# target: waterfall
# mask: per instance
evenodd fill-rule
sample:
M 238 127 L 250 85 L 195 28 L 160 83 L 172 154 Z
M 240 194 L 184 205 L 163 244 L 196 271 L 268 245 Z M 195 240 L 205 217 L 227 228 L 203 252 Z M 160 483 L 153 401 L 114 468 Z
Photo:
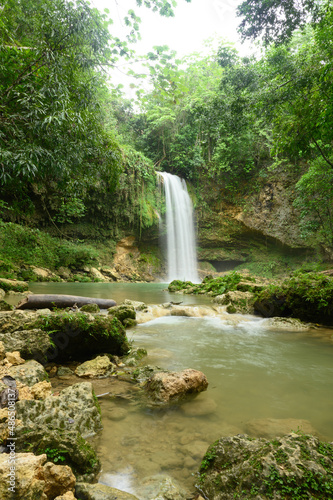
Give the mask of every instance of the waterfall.
M 187 187 L 185 181 L 177 176 L 164 172 L 157 172 L 162 179 L 164 189 L 166 204 L 166 236 L 168 280 L 169 282 L 175 279 L 189 281 L 196 283 L 200 282 L 197 271 L 196 245 L 193 218 L 193 208 L 192 203 L 187 191 Z

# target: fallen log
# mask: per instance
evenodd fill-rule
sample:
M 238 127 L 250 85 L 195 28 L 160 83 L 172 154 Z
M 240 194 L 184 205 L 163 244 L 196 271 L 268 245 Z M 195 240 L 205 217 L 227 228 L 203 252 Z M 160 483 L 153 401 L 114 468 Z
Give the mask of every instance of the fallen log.
M 86 297 L 70 295 L 52 294 L 33 294 L 24 298 L 17 304 L 16 309 L 40 309 L 47 308 L 51 309 L 56 308 L 63 308 L 76 306 L 79 308 L 86 304 L 97 304 L 102 309 L 106 309 L 115 306 L 116 302 L 111 299 L 106 299 Z

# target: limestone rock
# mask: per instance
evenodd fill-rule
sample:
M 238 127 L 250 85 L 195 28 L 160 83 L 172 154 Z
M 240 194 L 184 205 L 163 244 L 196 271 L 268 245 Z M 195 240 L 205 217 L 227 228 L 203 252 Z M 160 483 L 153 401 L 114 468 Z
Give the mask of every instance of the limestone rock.
M 55 277 L 54 273 L 48 269 L 46 268 L 42 268 L 34 266 L 30 266 L 32 273 L 36 276 L 38 281 L 49 281 L 50 278 Z
M 34 399 L 41 400 L 46 398 L 52 395 L 52 388 L 51 383 L 45 380 L 41 382 L 39 382 L 31 387 L 31 392 Z
M 130 299 L 126 299 L 123 301 L 123 305 L 131 306 L 137 311 L 147 311 L 147 306 L 144 302 L 129 300 Z
M 146 498 L 152 500 L 184 500 L 190 497 L 189 496 L 186 491 L 177 484 L 175 480 L 168 476 L 160 474 L 143 479 L 142 484 L 137 491 L 141 498 Z
M 42 381 L 47 379 L 47 374 L 44 368 L 41 364 L 34 360 L 29 360 L 23 364 L 16 366 L 11 366 L 8 370 L 7 368 L 7 373 L 20 382 L 25 385 L 32 386 Z
M 15 469 L 11 469 L 14 463 L 10 461 L 10 455 L 6 454 L 0 454 L 0 496 L 1 500 L 11 500 L 14 498 L 28 500 L 50 500 L 59 495 L 64 495 L 65 500 L 76 498 L 67 494 L 74 491 L 75 483 L 75 477 L 68 466 L 56 465 L 49 462 L 45 463 L 47 459 L 46 453 L 37 456 L 31 453 L 16 453 L 14 465 Z M 14 472 L 13 477 L 15 477 L 15 495 L 8 489 L 10 486 L 10 472 Z
M 207 389 L 208 383 L 206 376 L 202 372 L 192 369 L 187 369 L 180 372 L 165 372 L 161 371 L 153 374 L 148 380 L 145 386 L 145 388 L 149 396 L 154 402 L 164 404 L 179 402 L 189 396 L 195 395 Z
M 46 455 L 42 455 L 36 456 L 31 453 L 15 454 L 15 486 L 16 498 L 27 500 L 36 500 L 37 498 L 41 500 L 48 500 L 48 498 L 44 492 L 45 484 L 43 476 L 43 466 L 47 459 Z M 8 481 L 8 476 L 11 471 L 10 467 L 14 465 L 8 460 L 9 456 L 8 454 L 0 454 L 0 498 L 3 500 L 13 500 L 13 494 L 8 489 L 10 485 Z
M 317 431 L 313 427 L 309 421 L 301 419 L 294 419 L 292 418 L 286 419 L 261 418 L 248 421 L 245 425 L 245 430 L 250 436 L 261 437 L 268 439 L 278 436 L 282 436 L 291 432 L 295 432 L 299 430 L 304 433 L 319 436 Z
M 56 497 L 54 500 L 76 500 L 76 498 L 73 493 L 74 492 L 69 491 L 61 495 Z
M 224 294 L 216 296 L 214 299 L 215 303 L 227 306 L 227 312 L 231 314 L 237 313 L 242 314 L 254 314 L 254 308 L 255 296 L 252 292 L 246 291 L 231 291 Z
M 92 385 L 88 382 L 73 385 L 62 390 L 59 396 L 50 396 L 43 400 L 34 400 L 18 401 L 16 404 L 17 417 L 22 420 L 24 426 L 34 426 L 45 425 L 52 423 L 52 429 L 73 430 L 78 430 L 84 438 L 93 435 L 101 429 L 101 417 L 95 402 Z M 18 434 L 20 429 L 17 429 Z
M 138 500 L 137 497 L 129 493 L 121 491 L 117 489 L 100 483 L 92 484 L 78 482 L 75 490 L 77 498 L 81 498 L 87 500 Z
M 2 300 L 5 296 L 6 294 L 5 289 L 4 291 L 1 287 L 0 289 L 0 300 Z
M 275 330 L 298 331 L 305 331 L 311 329 L 311 324 L 302 322 L 302 321 L 295 318 L 272 317 L 274 318 L 266 318 L 261 325 L 268 329 Z
M 20 351 L 21 355 L 26 359 L 36 359 L 41 362 L 45 362 L 47 358 L 47 354 L 49 350 L 52 347 L 49 335 L 45 332 L 43 330 L 34 328 L 29 330 L 21 330 L 4 333 L 0 333 L 0 339 L 4 344 L 7 351 Z
M 89 270 L 90 275 L 94 278 L 98 279 L 100 281 L 107 281 L 107 280 L 103 274 L 97 269 L 93 267 L 92 266 Z
M 91 303 L 92 304 L 87 304 L 83 305 L 80 309 L 80 311 L 84 312 L 93 313 L 98 313 L 100 312 L 100 308 L 97 304 Z
M 57 272 L 61 278 L 65 279 L 65 280 L 70 278 L 72 273 L 70 272 L 72 271 L 68 268 L 62 266 L 58 268 Z
M 0 361 L 1 361 L 5 358 L 6 352 L 4 343 L 1 340 L 0 343 Z
M 11 352 L 6 352 L 6 357 L 10 364 L 11 363 L 13 365 L 20 365 L 25 363 L 25 360 L 21 358 L 20 353 L 19 351 L 15 351 Z
M 123 305 L 115 306 L 113 307 L 108 309 L 108 314 L 112 316 L 117 318 L 124 326 L 126 321 L 126 320 L 130 319 L 135 320 L 136 318 L 136 314 L 133 306 L 132 305 L 128 305 L 122 304 Z
M 45 483 L 44 493 L 46 494 L 48 498 L 53 498 L 60 495 L 64 494 L 68 491 L 74 492 L 75 485 L 76 481 L 75 477 L 70 467 L 62 465 L 56 465 L 51 462 L 47 462 L 43 468 L 43 476 Z
M 106 354 L 105 356 L 99 356 L 92 360 L 84 362 L 76 368 L 75 372 L 77 376 L 81 377 L 96 378 L 100 378 L 109 376 L 114 370 L 114 366 Z
M 233 500 L 237 497 L 242 500 L 253 498 L 259 499 L 270 498 L 281 500 L 294 497 L 295 492 L 305 498 L 330 498 L 333 484 L 332 478 L 333 462 L 333 443 L 325 443 L 310 435 L 292 433 L 280 438 L 276 438 L 271 441 L 262 438 L 256 439 L 251 438 L 246 435 L 239 435 L 222 438 L 209 447 L 201 463 L 199 482 L 201 495 L 210 500 Z

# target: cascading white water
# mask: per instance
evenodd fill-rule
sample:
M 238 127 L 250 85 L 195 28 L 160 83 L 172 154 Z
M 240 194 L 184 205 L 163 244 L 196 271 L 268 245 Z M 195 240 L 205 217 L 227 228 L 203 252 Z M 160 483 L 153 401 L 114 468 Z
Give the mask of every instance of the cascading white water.
M 163 180 L 163 184 L 166 202 L 166 225 L 168 281 L 176 279 L 197 283 L 200 282 L 197 269 L 196 245 L 193 218 L 193 208 L 192 203 L 187 191 L 187 187 L 185 181 L 177 176 L 164 172 L 158 172 L 158 174 Z

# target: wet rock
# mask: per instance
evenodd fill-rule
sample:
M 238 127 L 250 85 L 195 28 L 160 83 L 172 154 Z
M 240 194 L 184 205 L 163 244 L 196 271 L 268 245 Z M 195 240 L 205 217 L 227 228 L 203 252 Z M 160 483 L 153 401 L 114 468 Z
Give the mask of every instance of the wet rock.
M 22 330 L 4 333 L 0 333 L 0 339 L 4 344 L 7 351 L 19 351 L 24 359 L 36 359 L 42 362 L 46 362 L 48 350 L 52 347 L 49 335 L 40 329 L 31 329 L 29 330 Z
M 71 273 L 70 269 L 62 266 L 58 268 L 57 272 L 61 278 L 65 279 L 66 280 L 70 278 L 72 273 Z
M 100 281 L 108 281 L 104 275 L 97 269 L 93 267 L 91 267 L 89 271 L 90 275 L 94 278 Z
M 198 486 L 203 497 L 212 500 L 227 500 L 255 498 L 259 499 L 270 498 L 281 500 L 288 498 L 293 498 L 296 493 L 301 498 L 330 498 L 333 484 L 332 478 L 333 460 L 333 443 L 324 443 L 312 436 L 293 433 L 270 441 L 262 438 L 256 439 L 243 435 L 222 438 L 209 447 L 201 463 Z
M 0 361 L 2 361 L 6 356 L 6 352 L 4 343 L 0 341 Z
M 240 314 L 254 314 L 254 309 L 255 297 L 254 293 L 247 291 L 231 291 L 224 294 L 216 296 L 213 301 L 218 304 L 227 306 L 227 312 L 231 314 L 237 313 Z
M 48 281 L 52 278 L 55 278 L 56 276 L 53 272 L 46 268 L 42 268 L 34 266 L 30 266 L 31 270 L 33 274 L 37 279 L 39 281 Z
M 138 494 L 140 498 L 146 498 L 152 500 L 185 500 L 188 496 L 187 492 L 177 484 L 175 480 L 170 477 L 166 475 L 162 475 L 158 474 L 158 475 L 153 476 L 143 479 L 142 485 L 138 490 Z
M 57 370 L 57 376 L 60 378 L 65 379 L 69 379 L 70 377 L 75 375 L 74 371 L 72 370 L 68 367 L 64 366 L 60 366 Z
M 207 389 L 208 383 L 206 376 L 200 371 L 192 369 L 187 369 L 180 372 L 171 372 L 161 371 L 153 374 L 148 380 L 145 385 L 145 389 L 149 397 L 153 402 L 163 404 L 176 403 L 184 399 L 189 396 L 193 396 Z
M 305 331 L 311 329 L 311 324 L 302 322 L 302 321 L 295 318 L 272 317 L 274 318 L 266 318 L 262 324 L 265 328 L 274 330 L 279 329 L 277 330 L 296 331 Z
M 2 298 L 3 300 L 6 294 L 5 289 L 4 291 L 1 287 L 0 290 L 0 301 Z
M 75 374 L 80 377 L 95 378 L 104 378 L 110 375 L 114 370 L 114 364 L 110 361 L 109 357 L 105 355 L 106 356 L 99 356 L 92 360 L 87 361 L 78 366 L 75 371 Z
M 78 482 L 75 490 L 77 498 L 84 500 L 138 500 L 137 497 L 129 493 L 121 491 L 115 488 L 99 483 L 95 484 L 91 484 L 80 482 Z
M 309 421 L 301 419 L 294 419 L 292 418 L 286 419 L 261 418 L 248 421 L 245 425 L 245 432 L 251 436 L 267 438 L 268 439 L 277 436 L 282 436 L 291 432 L 301 431 L 307 434 L 311 434 L 319 437 L 318 432 L 314 428 Z
M 122 304 L 124 305 L 115 306 L 111 308 L 108 309 L 108 314 L 113 317 L 117 318 L 125 327 L 128 320 L 134 320 L 136 319 L 136 315 L 134 307 L 131 305 Z
M 51 383 L 44 380 L 44 381 L 38 383 L 32 386 L 30 390 L 32 395 L 34 399 L 41 400 L 42 400 L 52 395 L 52 388 Z
M 199 398 L 192 401 L 182 404 L 181 409 L 186 416 L 190 417 L 194 417 L 208 415 L 212 414 L 216 411 L 217 407 L 216 402 L 212 399 L 201 399 Z
M 138 301 L 134 301 L 127 299 L 126 299 L 123 301 L 123 305 L 132 306 L 135 310 L 136 311 L 146 311 L 148 310 L 147 305 L 143 302 Z
M 12 366 L 7 369 L 7 373 L 12 376 L 15 380 L 19 381 L 25 385 L 32 386 L 39 382 L 42 382 L 43 380 L 47 380 L 48 376 L 44 368 L 41 364 L 34 360 L 29 360 L 23 364 L 16 366 Z
M 87 304 L 83 305 L 80 309 L 80 311 L 84 312 L 93 313 L 98 313 L 100 312 L 100 308 L 97 304 L 93 304 Z
M 107 417 L 112 420 L 117 421 L 119 421 L 125 419 L 128 413 L 124 408 L 120 408 L 114 407 L 108 412 Z
M 51 463 L 46 463 L 47 457 L 45 454 L 36 456 L 31 453 L 17 453 L 15 456 L 15 495 L 9 489 L 10 485 L 9 481 L 12 464 L 8 459 L 10 455 L 4 454 L 0 454 L 0 498 L 3 500 L 10 500 L 17 498 L 27 500 L 50 500 L 69 491 L 74 491 L 75 481 L 75 477 L 69 467 L 65 466 L 55 465 Z

